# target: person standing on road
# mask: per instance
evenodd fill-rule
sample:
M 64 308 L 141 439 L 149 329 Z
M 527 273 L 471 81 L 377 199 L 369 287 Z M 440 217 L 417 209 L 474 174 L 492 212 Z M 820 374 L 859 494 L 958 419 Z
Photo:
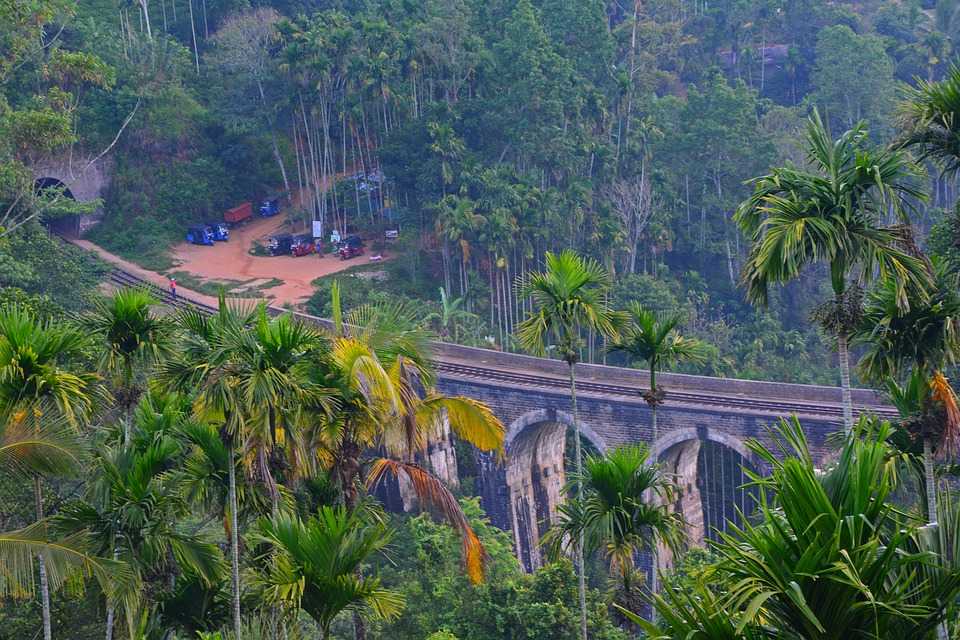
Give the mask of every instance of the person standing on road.
M 169 281 L 169 286 L 171 295 L 174 300 L 177 296 L 176 289 L 176 283 L 175 278 L 171 277 Z

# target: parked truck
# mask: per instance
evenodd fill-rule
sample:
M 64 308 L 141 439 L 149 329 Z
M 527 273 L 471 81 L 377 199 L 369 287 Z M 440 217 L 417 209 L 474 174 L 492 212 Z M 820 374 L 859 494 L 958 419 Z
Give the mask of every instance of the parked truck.
M 253 217 L 253 210 L 251 202 L 245 202 L 235 207 L 230 209 L 225 212 L 223 217 L 225 222 L 231 226 L 236 226 L 245 223 Z
M 268 239 L 267 246 L 269 252 L 271 256 L 290 255 L 293 242 L 293 237 L 289 234 L 281 234 L 273 236 Z

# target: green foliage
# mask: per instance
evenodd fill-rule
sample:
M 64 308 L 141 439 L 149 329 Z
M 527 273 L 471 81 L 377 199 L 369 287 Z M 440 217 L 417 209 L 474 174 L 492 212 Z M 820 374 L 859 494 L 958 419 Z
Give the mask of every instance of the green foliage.
M 756 519 L 726 533 L 714 549 L 720 559 L 706 569 L 698 586 L 690 592 L 674 585 L 655 599 L 661 619 L 658 629 L 646 625 L 652 638 L 760 638 L 772 633 L 781 638 L 838 638 L 856 636 L 880 639 L 902 634 L 922 636 L 932 632 L 946 614 L 942 603 L 955 597 L 960 585 L 960 574 L 936 554 L 937 546 L 915 516 L 904 513 L 889 500 L 899 482 L 895 457 L 887 442 L 891 432 L 889 425 L 862 419 L 853 435 L 847 438 L 836 462 L 823 472 L 815 468 L 802 427 L 797 420 L 781 422 L 776 431 L 777 454 L 755 441 L 750 448 L 771 467 L 771 474 L 754 478 L 763 490 Z
M 395 617 L 402 609 L 404 602 L 400 595 L 381 587 L 378 578 L 358 575 L 358 571 L 370 555 L 384 549 L 390 542 L 390 531 L 373 513 L 349 512 L 341 507 L 321 507 L 316 516 L 305 521 L 281 515 L 258 523 L 255 532 L 256 540 L 268 544 L 277 555 L 269 559 L 270 567 L 258 578 L 267 602 L 276 603 L 302 609 L 318 623 L 325 639 L 335 617 L 343 611 L 356 611 L 365 617 L 388 619 Z
M 869 120 L 876 130 L 882 130 L 889 121 L 893 105 L 893 65 L 887 54 L 885 43 L 880 37 L 871 34 L 860 35 L 844 24 L 825 28 L 818 35 L 816 46 L 816 61 L 812 76 L 814 90 L 808 99 L 826 114 L 830 122 L 843 129 L 851 129 L 861 120 Z
M 90 255 L 49 235 L 38 225 L 29 224 L 16 233 L 0 239 L 0 290 L 17 289 L 29 296 L 45 296 L 51 304 L 66 311 L 78 311 L 88 304 L 106 271 L 105 265 Z
M 634 569 L 634 559 L 641 551 L 653 549 L 655 544 L 664 543 L 672 549 L 679 550 L 684 526 L 681 516 L 663 507 L 674 502 L 677 487 L 656 466 L 648 461 L 648 452 L 644 447 L 630 446 L 616 449 L 604 455 L 588 456 L 584 463 L 584 471 L 581 479 L 585 496 L 567 501 L 559 507 L 559 521 L 545 535 L 543 542 L 555 558 L 572 550 L 582 534 L 585 554 L 601 552 L 609 561 L 612 574 L 618 574 L 623 583 L 627 583 Z

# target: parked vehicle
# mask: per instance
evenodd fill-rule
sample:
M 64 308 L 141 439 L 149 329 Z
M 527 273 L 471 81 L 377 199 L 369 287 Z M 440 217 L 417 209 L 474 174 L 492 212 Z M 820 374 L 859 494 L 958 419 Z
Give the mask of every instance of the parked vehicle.
M 316 250 L 315 242 L 311 234 L 302 234 L 293 237 L 291 247 L 291 253 L 297 257 L 308 255 L 314 253 Z
M 344 239 L 340 244 L 338 250 L 338 254 L 342 261 L 364 254 L 364 242 L 359 236 L 353 235 Z
M 259 215 L 262 217 L 271 217 L 278 214 L 280 211 L 280 198 L 278 197 L 264 199 L 259 206 Z
M 293 237 L 289 234 L 282 234 L 280 235 L 272 236 L 268 239 L 267 246 L 271 256 L 288 255 L 290 254 L 293 241 Z
M 232 226 L 236 226 L 245 223 L 253 217 L 252 203 L 248 202 L 245 202 L 225 212 L 223 218 L 226 223 Z
M 188 228 L 186 236 L 186 241 L 192 244 L 205 245 L 209 246 L 214 244 L 213 236 L 205 227 L 199 226 Z
M 215 241 L 229 241 L 229 230 L 227 224 L 223 222 L 209 222 L 205 224 L 208 233 L 209 231 Z

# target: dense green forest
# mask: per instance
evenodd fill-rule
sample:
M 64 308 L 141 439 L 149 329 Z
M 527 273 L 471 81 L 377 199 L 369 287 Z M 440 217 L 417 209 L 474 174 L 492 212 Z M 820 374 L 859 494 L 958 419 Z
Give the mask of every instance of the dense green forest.
M 0 638 L 174 640 L 346 639 L 514 640 L 945 638 L 960 637 L 960 503 L 954 493 L 960 409 L 949 379 L 960 358 L 960 225 L 956 178 L 960 165 L 959 2 L 487 0 L 236 1 L 232 0 L 0 0 Z M 576 419 L 576 363 L 588 360 L 647 367 L 652 434 L 670 394 L 655 377 L 662 369 L 843 385 L 843 422 L 828 460 L 815 459 L 800 421 L 785 417 L 749 446 L 758 501 L 751 513 L 702 550 L 688 547 L 679 497 L 684 490 L 641 445 L 584 454 L 576 425 L 567 441 L 567 496 L 543 541 L 544 567 L 527 574 L 515 557 L 512 536 L 489 523 L 468 476 L 450 483 L 426 455 L 439 439 L 452 439 L 466 469 L 480 450 L 496 459 L 506 454 L 505 427 L 483 402 L 439 393 L 428 341 L 433 337 L 562 358 L 569 367 L 571 409 Z M 146 290 L 105 288 L 106 266 L 48 231 L 69 215 L 103 215 L 88 238 L 151 269 L 164 270 L 185 228 L 236 204 L 282 191 L 299 194 L 290 217 L 378 235 L 397 225 L 401 231 L 391 261 L 318 282 L 307 309 L 335 320 L 327 329 L 224 298 L 213 315 L 168 307 Z M 52 156 L 105 165 L 112 179 L 101 200 L 80 203 L 34 176 Z M 856 382 L 882 389 L 901 417 L 891 422 L 855 415 L 849 389 Z M 655 582 L 644 563 L 670 558 Z
M 573 248 L 596 257 L 616 276 L 612 296 L 621 306 L 638 299 L 653 309 L 683 309 L 688 332 L 709 339 L 715 350 L 708 359 L 685 370 L 717 375 L 827 383 L 837 378 L 828 366 L 831 345 L 808 320 L 810 309 L 826 296 L 815 273 L 788 286 L 759 311 L 746 304 L 736 282 L 748 250 L 730 216 L 751 189 L 745 182 L 786 161 L 803 162 L 801 137 L 810 108 L 817 106 L 837 135 L 863 119 L 878 146 L 893 136 L 898 92 L 915 78 L 940 78 L 950 64 L 960 19 L 955 3 L 774 1 L 539 2 L 251 2 L 160 0 L 127 4 L 96 0 L 36 5 L 50 12 L 39 53 L 25 46 L 22 61 L 4 72 L 4 98 L 12 109 L 57 101 L 54 89 L 68 89 L 69 131 L 49 145 L 92 155 L 109 146 L 110 187 L 103 197 L 104 222 L 91 233 L 92 240 L 155 269 L 170 266 L 167 250 L 189 223 L 208 219 L 239 202 L 288 188 L 308 194 L 295 217 L 324 219 L 327 225 L 379 232 L 388 224 L 402 227 L 401 254 L 386 267 L 387 281 L 350 277 L 344 293 L 348 299 L 414 298 L 440 331 L 464 341 L 517 349 L 510 335 L 528 307 L 515 296 L 514 278 L 539 266 L 545 249 Z M 929 173 L 930 198 L 919 205 L 914 221 L 923 235 L 952 209 L 956 184 Z M 96 66 L 57 83 L 50 66 L 68 52 L 96 56 Z M 343 176 L 361 173 L 386 177 L 382 188 L 364 191 Z M 328 314 L 324 284 L 309 308 Z M 462 299 L 451 318 L 437 293 L 442 284 L 447 301 Z M 27 160 L 44 150 L 21 148 L 15 152 Z M 603 358 L 600 343 L 587 356 Z

